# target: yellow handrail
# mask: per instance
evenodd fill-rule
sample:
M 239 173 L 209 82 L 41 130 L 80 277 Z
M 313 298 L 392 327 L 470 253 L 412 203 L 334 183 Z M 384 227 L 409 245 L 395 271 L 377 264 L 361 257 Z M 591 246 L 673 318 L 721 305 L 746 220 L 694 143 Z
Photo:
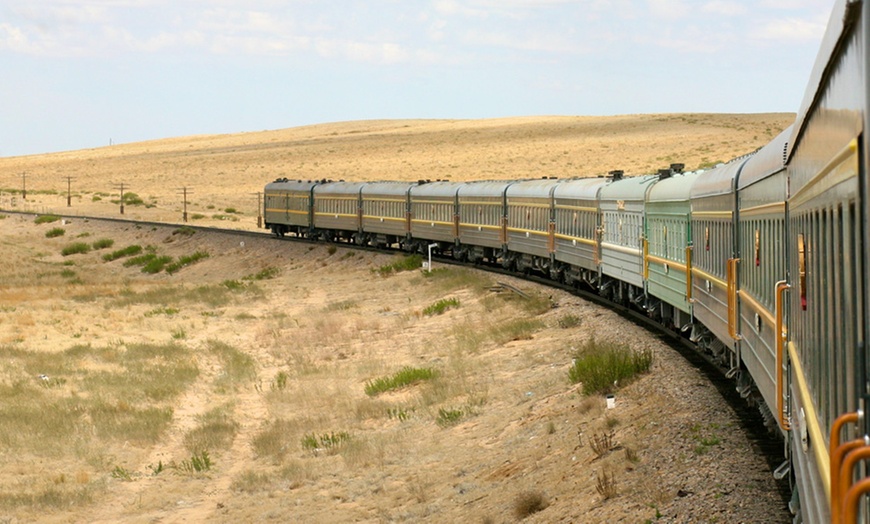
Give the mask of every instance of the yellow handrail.
M 775 292 L 775 328 L 776 376 L 777 416 L 781 429 L 787 431 L 791 429 L 785 414 L 783 394 L 784 387 L 783 366 L 783 355 L 786 337 L 786 329 L 783 322 L 784 309 L 783 304 L 783 294 L 791 287 L 786 281 L 780 281 L 776 283 Z
M 737 332 L 737 323 L 738 319 L 737 304 L 737 284 L 736 280 L 737 274 L 737 265 L 740 259 L 738 258 L 732 258 L 727 261 L 726 267 L 727 289 L 728 324 L 729 334 L 733 340 L 739 340 L 740 336 Z

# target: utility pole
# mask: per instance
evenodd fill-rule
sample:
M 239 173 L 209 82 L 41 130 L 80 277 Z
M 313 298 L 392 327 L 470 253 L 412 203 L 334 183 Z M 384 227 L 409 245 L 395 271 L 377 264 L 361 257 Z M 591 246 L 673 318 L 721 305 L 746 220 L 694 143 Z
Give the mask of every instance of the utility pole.
M 21 173 L 22 181 L 22 196 L 23 200 L 26 200 L 26 172 Z
M 262 228 L 263 216 L 263 209 L 261 197 L 263 192 L 258 192 L 256 193 L 258 201 L 257 206 L 258 210 L 257 223 L 257 229 Z
M 124 213 L 124 189 L 125 185 L 123 182 L 119 184 L 115 184 L 114 188 L 120 190 L 120 214 L 123 215 Z
M 67 207 L 71 207 L 71 182 L 72 178 L 71 176 L 67 176 L 68 187 L 67 198 Z
M 188 222 L 188 213 L 187 208 L 188 204 L 188 200 L 187 198 L 188 194 L 193 192 L 192 189 L 185 186 L 179 189 L 182 191 L 183 199 L 183 222 Z

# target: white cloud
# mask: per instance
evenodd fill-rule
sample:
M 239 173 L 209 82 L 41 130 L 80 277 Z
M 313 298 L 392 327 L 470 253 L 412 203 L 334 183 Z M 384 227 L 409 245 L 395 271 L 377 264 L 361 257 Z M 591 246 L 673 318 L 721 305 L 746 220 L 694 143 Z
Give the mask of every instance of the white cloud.
M 685 4 L 683 0 L 648 0 L 648 6 L 652 15 L 661 18 L 671 20 L 683 18 L 689 14 L 689 9 Z
M 752 37 L 759 40 L 786 41 L 820 41 L 826 29 L 826 24 L 810 20 L 794 18 L 788 18 L 786 19 L 779 19 L 770 21 L 754 29 L 751 33 Z
M 747 10 L 746 6 L 738 2 L 723 0 L 714 0 L 703 5 L 701 10 L 706 13 L 724 16 L 737 16 L 746 14 Z

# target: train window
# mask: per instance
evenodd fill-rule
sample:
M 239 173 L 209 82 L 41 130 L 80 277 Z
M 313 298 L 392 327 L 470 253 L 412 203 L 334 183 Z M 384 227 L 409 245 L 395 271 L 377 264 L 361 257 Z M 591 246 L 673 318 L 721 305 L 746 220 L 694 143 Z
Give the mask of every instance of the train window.
M 704 236 L 705 240 L 705 251 L 710 251 L 710 233 L 709 226 L 705 226 L 705 232 Z
M 755 264 L 758 268 L 760 265 L 760 230 L 756 228 L 754 239 L 754 254 Z
M 664 226 L 663 229 L 662 233 L 663 251 L 663 255 L 666 259 L 668 256 L 668 230 L 667 226 Z
M 799 234 L 797 238 L 799 274 L 799 292 L 802 310 L 807 310 L 806 283 L 806 248 L 803 234 Z

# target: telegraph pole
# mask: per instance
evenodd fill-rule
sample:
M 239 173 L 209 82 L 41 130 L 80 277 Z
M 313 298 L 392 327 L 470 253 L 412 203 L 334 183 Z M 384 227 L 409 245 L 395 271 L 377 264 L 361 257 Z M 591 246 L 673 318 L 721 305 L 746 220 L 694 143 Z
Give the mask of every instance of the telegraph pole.
M 188 213 L 187 208 L 188 204 L 188 200 L 187 198 L 188 194 L 193 192 L 192 188 L 184 187 L 180 188 L 183 196 L 183 222 L 188 222 Z
M 21 176 L 22 178 L 22 196 L 23 200 L 26 200 L 26 195 L 27 197 L 26 190 L 26 172 L 22 172 Z
M 124 213 L 124 189 L 125 185 L 123 182 L 119 184 L 115 184 L 114 188 L 116 189 L 120 189 L 120 214 L 123 215 Z
M 67 207 L 71 207 L 71 182 L 72 178 L 71 176 L 67 176 L 68 187 L 67 198 Z

